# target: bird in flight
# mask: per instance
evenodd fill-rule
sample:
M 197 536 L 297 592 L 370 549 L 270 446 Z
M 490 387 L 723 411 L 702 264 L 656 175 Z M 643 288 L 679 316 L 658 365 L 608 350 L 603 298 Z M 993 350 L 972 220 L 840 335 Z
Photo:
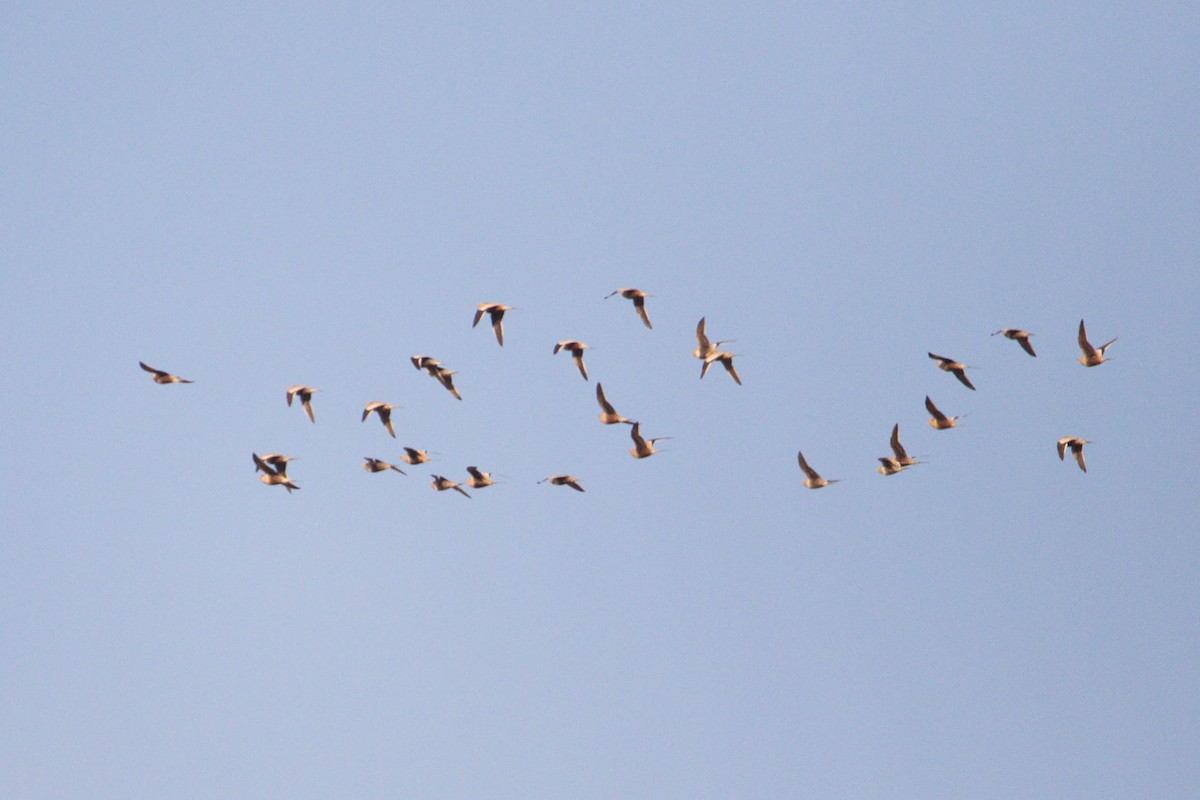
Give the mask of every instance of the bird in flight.
M 193 383 L 193 381 L 184 379 L 162 370 L 159 370 L 149 366 L 146 363 L 138 361 L 140 366 L 144 371 L 151 373 L 152 380 L 157 383 L 162 385 L 177 383 Z
M 287 463 L 293 458 L 277 454 L 265 454 L 261 456 L 252 452 L 252 456 L 257 471 L 264 473 L 258 479 L 266 485 L 283 485 L 289 493 L 302 488 L 292 482 L 290 477 L 286 475 Z
M 401 474 L 406 474 L 404 471 L 394 465 L 376 458 L 368 457 L 364 457 L 363 469 L 370 472 L 375 473 L 389 470 L 393 470 Z
M 287 392 L 287 402 L 289 407 L 293 404 L 293 399 L 298 398 L 311 422 L 315 422 L 314 412 L 311 403 L 312 395 L 318 390 L 311 387 L 301 385 L 289 386 Z
M 472 327 L 477 326 L 485 313 L 489 315 L 494 332 L 499 345 L 503 347 L 503 327 L 502 322 L 505 312 L 511 310 L 515 310 L 515 308 L 497 303 L 481 303 L 477 307 Z
M 553 354 L 557 354 L 560 350 L 565 350 L 571 353 L 574 361 L 580 373 L 586 381 L 588 378 L 588 374 L 583 359 L 583 351 L 586 349 L 591 349 L 589 345 L 576 340 L 564 340 L 559 342 L 554 346 Z
M 721 363 L 732 378 L 739 386 L 742 383 L 733 364 L 734 354 L 724 351 L 714 349 L 705 356 L 700 375 L 700 379 L 703 379 L 710 365 L 717 362 Z
M 467 482 L 468 486 L 475 489 L 481 489 L 495 484 L 497 482 L 491 477 L 491 473 L 481 471 L 475 466 L 467 466 L 467 470 L 470 476 Z
M 893 452 L 893 457 L 879 457 L 881 466 L 876 469 L 881 475 L 893 475 L 910 466 L 921 463 L 907 454 L 899 439 L 898 428 L 898 423 L 896 423 L 890 436 L 890 446 Z
M 585 492 L 585 490 L 578 482 L 579 479 L 574 476 L 563 474 L 548 477 L 538 482 L 540 484 L 548 481 L 550 484 L 560 486 L 565 485 L 570 487 L 579 492 Z
M 433 481 L 430 486 L 438 491 L 454 490 L 466 497 L 470 500 L 470 496 L 466 491 L 462 489 L 459 483 L 451 481 L 443 476 L 432 474 Z
M 1008 339 L 1017 341 L 1024 350 L 1031 356 L 1036 357 L 1036 353 L 1033 348 L 1029 340 L 1033 334 L 1027 331 L 1019 329 L 1011 329 L 1007 328 L 996 331 L 992 336 L 1001 335 Z
M 1079 363 L 1086 367 L 1096 366 L 1108 360 L 1105 355 L 1106 349 L 1117 340 L 1117 336 L 1098 348 L 1094 348 L 1088 341 L 1084 322 L 1082 318 L 1078 330 L 1078 344 L 1083 354 L 1078 359 Z
M 695 358 L 703 360 L 709 355 L 717 350 L 720 345 L 732 342 L 737 340 L 726 340 L 715 342 L 710 342 L 705 332 L 706 319 L 702 317 L 698 323 L 696 329 L 697 348 L 691 352 Z
M 806 461 L 801 451 L 798 451 L 798 460 L 799 466 L 806 476 L 802 484 L 807 488 L 812 489 L 818 489 L 840 481 L 840 479 L 828 480 L 819 475 Z
M 429 451 L 423 450 L 419 450 L 409 447 L 404 447 L 405 454 L 400 457 L 402 461 L 410 465 L 417 465 L 429 461 Z
M 958 380 L 971 390 L 975 390 L 975 388 L 965 373 L 965 369 L 969 366 L 946 357 L 928 353 L 928 357 L 938 362 L 937 366 L 944 371 L 953 373 Z
M 612 404 L 608 402 L 603 391 L 602 384 L 598 382 L 596 389 L 597 400 L 602 410 L 599 416 L 600 421 L 604 424 L 608 425 L 620 423 L 634 424 L 632 421 L 618 414 Z
M 380 421 L 394 439 L 395 434 L 391 419 L 391 411 L 399 406 L 379 401 L 374 401 L 366 404 L 362 416 L 364 422 L 371 413 L 376 413 L 379 417 Z
M 619 295 L 624 298 L 632 300 L 637 313 L 647 328 L 652 329 L 652 326 L 645 308 L 645 298 L 653 296 L 635 288 L 623 288 L 615 291 L 606 296 L 605 299 L 611 298 L 612 296 Z
M 661 440 L 669 439 L 672 437 L 660 437 L 649 439 L 643 438 L 640 434 L 640 422 L 633 422 L 631 432 L 631 437 L 634 443 L 634 447 L 629 451 L 632 456 L 639 459 L 648 457 L 659 451 L 654 448 L 654 444 Z
M 925 406 L 928 412 L 932 415 L 928 422 L 929 425 L 937 430 L 942 430 L 957 427 L 957 421 L 961 416 L 948 417 L 939 410 L 934 404 L 930 397 L 926 395 L 925 402 Z
M 1080 469 L 1086 473 L 1087 471 L 1083 451 L 1083 446 L 1092 441 L 1083 439 L 1079 437 L 1068 436 L 1061 438 L 1057 441 L 1057 450 L 1060 460 L 1065 460 L 1065 453 L 1067 448 L 1070 449 Z

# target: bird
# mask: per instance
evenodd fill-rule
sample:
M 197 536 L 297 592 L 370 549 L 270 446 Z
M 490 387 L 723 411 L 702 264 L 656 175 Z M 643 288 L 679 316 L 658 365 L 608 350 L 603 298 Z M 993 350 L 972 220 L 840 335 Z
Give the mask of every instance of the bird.
M 703 379 L 710 365 L 715 362 L 720 362 L 736 383 L 741 386 L 741 381 L 734 367 L 733 362 L 734 354 L 724 351 L 714 349 L 704 358 L 699 379 Z
M 462 400 L 462 396 L 454 386 L 452 376 L 456 371 L 445 369 L 438 360 L 423 355 L 415 355 L 410 358 L 415 368 L 424 370 L 432 377 L 437 380 L 457 399 Z
M 1078 332 L 1078 344 L 1084 354 L 1077 359 L 1079 363 L 1086 367 L 1096 366 L 1108 360 L 1105 355 L 1106 349 L 1117 340 L 1117 336 L 1098 348 L 1094 348 L 1089 342 L 1087 338 L 1084 321 L 1081 319 Z
M 706 319 L 702 317 L 698 323 L 696 329 L 696 336 L 698 345 L 696 349 L 692 351 L 692 355 L 698 359 L 704 360 L 707 356 L 715 351 L 719 345 L 732 342 L 737 340 L 726 340 L 715 342 L 710 342 L 705 332 Z
M 938 367 L 944 371 L 953 373 L 958 380 L 971 390 L 976 390 L 971 382 L 966 376 L 965 369 L 969 366 L 946 357 L 928 353 L 928 358 L 938 361 Z
M 281 457 L 276 454 L 268 454 L 264 457 L 251 453 L 257 470 L 264 473 L 258 478 L 264 485 L 283 485 L 289 493 L 301 488 L 292 481 L 290 477 L 286 475 L 286 456 L 281 463 L 281 468 L 273 467 L 271 463 L 266 460 L 268 458 L 277 459 Z
M 376 458 L 368 457 L 364 457 L 365 462 L 362 467 L 365 470 L 374 473 L 390 470 L 393 470 L 401 474 L 408 474 L 394 465 Z
M 813 469 L 808 464 L 801 451 L 798 451 L 798 461 L 800 469 L 808 476 L 804 479 L 803 484 L 806 488 L 813 489 L 818 489 L 840 481 L 840 479 L 828 480 L 822 477 Z
M 929 425 L 938 430 L 942 430 L 957 427 L 957 421 L 961 416 L 948 417 L 938 410 L 928 395 L 925 397 L 925 407 L 932 416 L 928 421 Z
M 454 386 L 452 376 L 457 372 L 451 370 L 439 369 L 436 374 L 430 373 L 457 399 L 462 400 L 462 396 Z
M 142 369 L 152 374 L 152 380 L 157 383 L 162 385 L 177 383 L 182 383 L 189 384 L 194 382 L 169 373 L 165 371 L 156 369 L 147 365 L 146 363 L 139 361 L 139 364 Z
M 1080 469 L 1086 473 L 1087 471 L 1083 451 L 1083 446 L 1092 441 L 1083 439 L 1078 437 L 1069 436 L 1061 438 L 1057 441 L 1057 450 L 1060 460 L 1065 460 L 1065 451 L 1069 447 Z
M 1036 357 L 1036 353 L 1033 348 L 1029 340 L 1033 334 L 1027 331 L 1019 329 L 1012 329 L 1006 328 L 994 332 L 991 336 L 1002 335 L 1008 339 L 1017 341 L 1024 350 L 1031 356 Z
M 634 447 L 629 452 L 633 457 L 639 459 L 648 457 L 659 451 L 654 448 L 654 444 L 658 441 L 671 438 L 672 437 L 659 437 L 646 440 L 640 434 L 640 422 L 632 422 L 631 437 L 634 443 Z
M 440 492 L 452 489 L 456 491 L 469 499 L 471 497 L 466 491 L 462 489 L 459 483 L 451 481 L 443 476 L 432 474 L 433 481 L 430 486 Z
M 286 475 L 288 462 L 296 458 L 280 454 L 269 453 L 255 458 L 256 469 L 260 469 L 260 461 L 272 468 L 273 471 L 281 475 Z
M 428 371 L 430 375 L 436 377 L 436 372 L 440 367 L 440 362 L 433 358 L 421 355 L 415 355 L 410 357 L 410 359 L 416 369 Z
M 372 412 L 378 414 L 380 420 L 391 436 L 395 439 L 395 434 L 391 419 L 391 411 L 399 406 L 379 401 L 374 401 L 366 404 L 362 416 L 362 421 L 365 421 Z
M 576 340 L 565 340 L 557 342 L 552 353 L 556 354 L 561 350 L 566 350 L 571 353 L 574 361 L 579 371 L 585 380 L 589 379 L 583 359 L 583 351 L 586 349 L 591 349 L 589 345 Z
M 898 423 L 896 423 L 891 434 L 890 445 L 894 456 L 878 458 L 882 465 L 876 469 L 881 475 L 892 475 L 910 466 L 921 463 L 909 456 L 899 440 L 898 429 Z
M 292 405 L 293 399 L 298 397 L 304 410 L 312 423 L 316 423 L 313 410 L 311 403 L 312 395 L 318 390 L 314 388 L 301 385 L 289 386 L 287 392 L 287 402 L 289 407 Z
M 502 322 L 505 312 L 511 310 L 515 310 L 515 308 L 497 303 L 481 303 L 477 307 L 472 326 L 474 328 L 478 324 L 485 313 L 489 315 L 494 332 L 499 345 L 503 347 L 503 327 Z
M 560 486 L 565 485 L 570 487 L 579 492 L 585 492 L 585 489 L 578 483 L 579 479 L 573 476 L 565 474 L 550 476 L 536 483 L 543 483 L 548 482 L 554 485 Z
M 624 298 L 633 300 L 636 311 L 647 328 L 652 329 L 652 325 L 645 309 L 645 298 L 653 296 L 635 288 L 622 288 L 611 293 L 604 298 L 607 299 L 618 294 Z
M 410 465 L 416 465 L 430 461 L 429 452 L 425 450 L 419 450 L 409 447 L 404 447 L 405 454 L 400 457 L 402 461 Z
M 481 471 L 475 466 L 467 466 L 467 470 L 470 476 L 467 482 L 468 486 L 475 489 L 481 489 L 496 483 L 492 478 L 490 473 Z
M 612 404 L 608 402 L 602 388 L 602 384 L 598 382 L 596 389 L 597 400 L 602 409 L 599 418 L 602 423 L 608 425 L 620 423 L 635 424 L 628 419 L 618 414 Z

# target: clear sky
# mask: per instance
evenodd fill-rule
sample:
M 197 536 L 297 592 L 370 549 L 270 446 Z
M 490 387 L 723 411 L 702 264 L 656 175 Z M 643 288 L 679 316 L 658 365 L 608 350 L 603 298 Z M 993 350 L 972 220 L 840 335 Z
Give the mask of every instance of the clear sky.
M 1132 798 L 1200 796 L 1200 560 L 1198 554 L 1196 306 L 1200 296 L 1200 13 L 1194 3 L 1014 3 L 994 4 L 605 3 L 269 4 L 8 4 L 0 28 L 0 332 L 0 493 L 0 797 Z M 741 387 L 717 367 L 701 383 L 692 330 L 700 316 L 737 356 Z M 598 423 L 594 382 L 665 451 L 636 461 L 626 427 Z M 250 452 L 293 454 L 294 494 L 256 481 Z M 460 480 L 471 463 L 503 481 L 467 498 L 430 489 L 430 472 Z M 895 422 L 908 449 L 928 462 L 889 478 L 874 473 Z M 362 471 L 363 456 L 398 462 L 404 444 L 438 453 L 402 475 Z M 1120 336 L 1101 367 L 1081 368 L 1074 335 L 1082 317 L 1096 345 Z M 461 403 L 408 362 L 419 353 L 456 370 Z M 504 348 L 471 315 L 483 301 L 509 303 Z M 1087 437 L 1088 474 L 1056 458 L 1056 439 Z M 588 342 L 589 383 L 552 346 L 569 337 Z M 972 364 L 973 393 L 926 358 L 928 350 Z M 360 411 L 372 399 L 397 403 L 395 440 Z M 294 383 L 316 386 L 314 425 L 283 398 Z M 925 394 L 964 424 L 941 433 L 926 426 Z M 1005 326 L 1033 330 L 1036 360 L 992 332 Z M 650 331 L 613 289 L 649 291 Z M 837 485 L 804 490 L 796 450 Z M 160 387 L 136 366 L 139 359 L 196 382 Z M 579 476 L 587 493 L 535 482 L 559 471 Z

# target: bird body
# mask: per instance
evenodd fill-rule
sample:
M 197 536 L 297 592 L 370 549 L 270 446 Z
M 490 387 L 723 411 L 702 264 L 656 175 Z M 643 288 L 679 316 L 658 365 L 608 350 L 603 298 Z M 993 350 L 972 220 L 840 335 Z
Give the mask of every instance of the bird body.
M 1117 336 L 1098 348 L 1094 348 L 1088 341 L 1084 322 L 1082 318 L 1078 330 L 1078 344 L 1083 354 L 1078 358 L 1078 362 L 1086 367 L 1096 366 L 1110 359 L 1106 358 L 1105 352 L 1108 347 L 1117 340 Z
M 315 423 L 315 419 L 313 409 L 311 403 L 312 395 L 318 390 L 314 388 L 301 385 L 289 386 L 287 392 L 287 402 L 289 407 L 293 404 L 293 399 L 298 398 L 311 422 Z
M 1027 331 L 1019 329 L 1006 329 L 997 330 L 992 336 L 1001 335 L 1008 339 L 1017 341 L 1024 350 L 1031 356 L 1036 357 L 1036 353 L 1033 348 L 1029 340 L 1033 334 Z
M 660 437 L 649 439 L 643 438 L 640 434 L 640 422 L 632 422 L 631 437 L 634 443 L 634 447 L 629 452 L 633 457 L 639 459 L 648 457 L 659 451 L 654 448 L 654 444 L 658 441 L 671 438 L 672 437 Z
M 467 470 L 470 476 L 467 482 L 468 486 L 475 489 L 481 489 L 495 484 L 497 482 L 491 477 L 491 473 L 481 471 L 476 466 L 467 466 Z
M 252 452 L 252 456 L 257 471 L 264 473 L 258 479 L 266 485 L 283 485 L 289 493 L 301 488 L 293 482 L 286 472 L 286 466 L 291 457 L 284 456 L 277 454 L 265 454 L 261 456 Z
M 607 295 L 605 299 L 618 295 L 633 301 L 637 313 L 647 328 L 652 329 L 652 325 L 648 317 L 645 307 L 645 298 L 652 296 L 640 290 L 635 288 L 621 288 Z
M 840 481 L 840 479 L 827 480 L 821 476 L 808 464 L 801 451 L 798 451 L 798 460 L 799 466 L 806 476 L 802 483 L 806 488 L 813 489 L 818 489 Z
M 401 474 L 406 474 L 403 470 L 387 462 L 371 457 L 364 457 L 363 469 L 370 472 L 375 473 L 389 470 L 393 470 Z
M 438 491 L 454 490 L 466 497 L 470 500 L 470 495 L 462 489 L 459 483 L 451 481 L 443 476 L 434 474 L 430 476 L 434 479 L 430 486 Z
M 556 354 L 561 350 L 565 350 L 571 353 L 574 362 L 583 378 L 588 381 L 588 374 L 583 359 L 583 351 L 586 349 L 591 349 L 589 345 L 577 340 L 565 340 L 557 342 L 552 353 Z
M 975 388 L 965 374 L 965 370 L 969 366 L 946 357 L 928 353 L 928 357 L 938 362 L 937 366 L 944 371 L 953 373 L 958 380 L 971 390 L 975 390 Z
M 602 409 L 599 418 L 602 423 L 608 425 L 620 423 L 635 424 L 626 418 L 618 414 L 612 404 L 608 402 L 603 391 L 602 384 L 598 382 L 596 389 L 597 400 Z
M 928 395 L 925 399 L 925 407 L 932 416 L 927 423 L 936 430 L 942 430 L 957 427 L 957 421 L 961 416 L 949 417 L 941 412 L 934 404 Z
M 573 476 L 565 474 L 550 476 L 538 482 L 540 484 L 548 481 L 550 484 L 560 486 L 568 486 L 579 492 L 585 492 L 585 489 L 578 483 L 579 479 Z
M 398 408 L 396 405 L 379 401 L 373 401 L 366 404 L 362 416 L 364 422 L 371 413 L 376 413 L 379 417 L 380 421 L 394 439 L 395 434 L 391 419 L 391 413 L 393 409 Z
M 514 307 L 507 306 L 497 303 L 481 303 L 477 307 L 472 327 L 476 327 L 485 313 L 489 315 L 494 332 L 499 345 L 503 347 L 503 327 L 502 322 L 505 312 L 511 310 L 515 310 Z
M 177 383 L 182 383 L 186 384 L 193 383 L 193 381 L 184 379 L 165 371 L 156 369 L 143 362 L 139 362 L 140 367 L 145 371 L 151 373 L 152 380 L 156 383 L 163 385 Z
M 410 465 L 417 465 L 426 462 L 430 460 L 428 451 L 424 450 L 419 450 L 409 447 L 404 447 L 405 454 L 400 457 L 402 461 Z
M 1065 452 L 1069 447 L 1079 467 L 1083 472 L 1087 472 L 1083 451 L 1083 446 L 1092 442 L 1078 437 L 1069 436 L 1061 438 L 1057 441 L 1057 450 L 1060 460 L 1065 460 Z

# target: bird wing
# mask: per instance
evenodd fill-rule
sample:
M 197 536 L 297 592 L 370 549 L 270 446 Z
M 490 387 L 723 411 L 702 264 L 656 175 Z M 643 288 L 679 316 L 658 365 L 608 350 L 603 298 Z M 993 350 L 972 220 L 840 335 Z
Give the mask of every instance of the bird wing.
M 961 382 L 970 389 L 975 390 L 975 388 L 965 373 L 964 369 L 960 368 L 953 370 L 953 373 L 958 379 Z
M 925 405 L 929 413 L 937 420 L 941 421 L 946 419 L 946 416 L 941 412 L 937 408 L 929 397 L 928 395 L 925 400 Z
M 811 479 L 819 479 L 820 477 L 818 473 L 809 466 L 802 454 L 802 452 L 798 451 L 798 461 L 800 469 Z
M 1036 357 L 1036 353 L 1031 344 L 1028 336 L 1017 337 L 1017 340 L 1021 347 L 1031 356 Z
M 607 400 L 604 394 L 601 383 L 598 383 L 596 389 L 597 400 L 602 409 L 609 414 L 617 415 L 615 409 Z
M 1078 334 L 1078 342 L 1079 346 L 1085 355 L 1090 358 L 1095 355 L 1095 350 L 1088 341 L 1087 338 L 1084 320 L 1081 319 Z
M 898 432 L 898 423 L 896 423 L 891 434 L 890 443 L 891 448 L 896 458 L 901 461 L 907 460 L 907 454 L 899 439 Z
M 486 304 L 484 305 L 480 305 L 474 315 L 472 326 L 473 328 L 476 327 L 485 312 Z
M 652 329 L 652 325 L 645 308 L 645 298 L 641 296 L 633 297 L 633 301 L 636 311 L 647 328 Z

